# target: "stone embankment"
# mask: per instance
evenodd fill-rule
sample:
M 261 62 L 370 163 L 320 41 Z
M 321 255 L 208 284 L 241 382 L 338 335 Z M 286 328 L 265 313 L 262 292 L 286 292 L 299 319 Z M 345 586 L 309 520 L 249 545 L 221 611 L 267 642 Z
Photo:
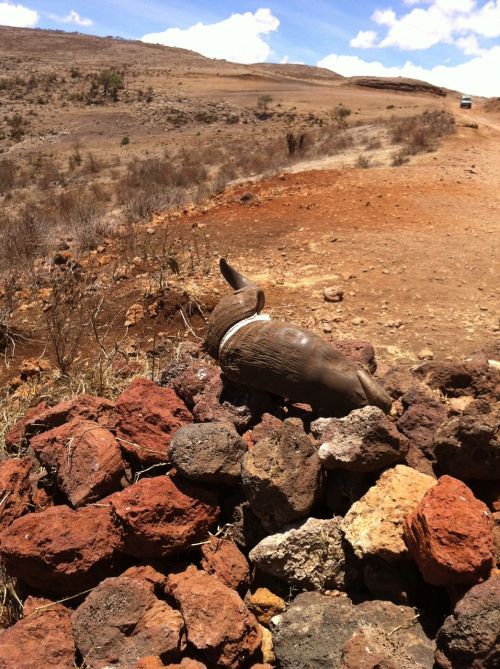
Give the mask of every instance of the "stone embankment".
M 83 395 L 53 407 L 43 402 L 29 411 L 7 436 L 9 455 L 0 464 L 0 554 L 6 579 L 14 579 L 24 609 L 19 620 L 0 632 L 0 669 L 146 669 L 169 668 L 396 669 L 491 669 L 499 665 L 500 611 L 500 375 L 492 353 L 478 353 L 463 362 L 426 362 L 416 369 L 389 368 L 381 380 L 395 401 L 389 417 L 373 406 L 335 417 L 315 416 L 307 405 L 289 405 L 275 397 L 226 382 L 217 366 L 199 353 L 187 355 L 164 371 L 161 385 L 138 378 L 114 401 Z M 374 371 L 373 348 L 357 343 L 343 346 Z

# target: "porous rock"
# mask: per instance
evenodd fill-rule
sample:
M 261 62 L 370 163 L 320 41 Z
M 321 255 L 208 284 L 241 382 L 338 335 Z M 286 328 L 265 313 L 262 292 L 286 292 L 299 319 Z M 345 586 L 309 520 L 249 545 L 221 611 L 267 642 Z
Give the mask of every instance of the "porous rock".
M 72 616 L 73 632 L 77 648 L 90 669 L 104 669 L 107 665 L 117 669 L 132 669 L 142 656 L 154 655 L 171 660 L 179 659 L 185 644 L 183 633 L 183 620 L 181 614 L 156 597 L 146 583 L 123 577 L 105 579 L 87 596 L 85 600 L 74 612 Z
M 168 669 L 207 669 L 206 665 L 200 661 L 189 658 L 184 657 L 179 664 L 173 664 L 163 665 Z
M 343 534 L 341 528 L 341 518 L 323 519 L 309 518 L 306 522 L 283 533 L 268 536 L 253 548 L 249 555 L 250 560 L 261 570 L 285 581 L 291 585 L 307 590 L 346 589 L 346 560 L 343 545 Z
M 488 576 L 494 564 L 492 522 L 489 511 L 484 503 L 476 499 L 471 491 L 463 482 L 445 475 L 431 488 L 425 494 L 416 507 L 405 520 L 404 533 L 405 539 L 413 558 L 417 563 L 425 581 L 435 585 L 451 586 L 457 584 L 473 584 Z
M 231 537 L 241 550 L 247 551 L 257 544 L 258 542 L 266 536 L 267 531 L 263 526 L 260 520 L 254 513 L 250 507 L 249 503 L 245 501 L 238 504 L 232 509 L 231 524 Z
M 444 622 L 438 633 L 437 638 L 436 665 L 442 669 L 494 669 L 500 665 L 500 574 L 498 573 L 485 581 L 471 588 L 457 604 L 453 612 Z
M 404 412 L 397 422 L 397 427 L 410 441 L 411 445 L 419 450 L 429 459 L 433 460 L 433 444 L 434 434 L 439 426 L 447 419 L 447 408 L 431 392 L 413 389 L 404 394 L 401 398 Z
M 148 557 L 164 557 L 189 548 L 191 544 L 205 539 L 209 530 L 218 519 L 219 513 L 216 497 L 211 491 L 177 477 L 162 476 L 144 478 L 122 491 L 109 496 L 104 501 L 112 506 L 124 529 L 124 553 L 141 558 Z
M 28 458 L 18 458 L 14 459 L 7 459 L 0 463 L 0 528 L 6 527 L 16 519 L 28 511 L 31 499 L 30 488 L 30 474 L 33 462 Z
M 254 593 L 248 592 L 245 598 L 245 602 L 250 610 L 254 614 L 261 625 L 268 626 L 272 618 L 286 610 L 286 604 L 284 600 L 266 588 L 262 587 L 256 589 Z
M 241 591 L 248 587 L 250 580 L 250 570 L 248 562 L 244 555 L 238 548 L 234 542 L 222 538 L 214 537 L 210 537 L 210 539 L 202 545 L 201 549 L 202 555 L 201 565 L 204 571 L 217 577 L 227 586 L 236 590 Z
M 103 426 L 109 428 L 114 424 L 111 415 L 114 408 L 114 403 L 106 398 L 85 394 L 81 394 L 72 399 L 60 403 L 52 407 L 47 408 L 42 412 L 36 412 L 30 419 L 25 421 L 24 430 L 24 438 L 28 439 L 33 436 L 52 429 L 70 421 L 76 417 L 96 422 Z
M 262 636 L 258 622 L 235 591 L 224 585 L 219 579 L 193 567 L 189 567 L 185 572 L 168 576 L 167 589 L 180 608 L 185 623 L 188 641 L 206 660 L 212 666 L 234 669 L 241 666 L 253 656 L 260 647 Z
M 0 632 L 0 669 L 67 669 L 74 667 L 76 649 L 74 643 L 70 616 L 72 612 L 61 604 L 45 599 L 28 597 L 24 605 L 24 617 L 12 626 Z
M 0 554 L 5 560 L 7 571 L 35 589 L 60 594 L 80 592 L 95 585 L 112 571 L 115 554 L 122 546 L 122 534 L 117 520 L 109 508 L 86 507 L 75 511 L 66 506 L 53 506 L 40 513 L 30 513 L 19 518 L 0 533 Z
M 441 472 L 463 479 L 480 479 L 491 480 L 500 479 L 500 403 L 496 404 L 495 410 L 488 413 L 478 413 L 451 418 L 440 426 L 434 437 L 434 453 Z
M 222 375 L 220 368 L 208 359 L 204 358 L 183 365 L 178 374 L 173 373 L 169 375 L 168 382 L 191 410 L 197 422 L 203 423 L 218 422 L 232 423 L 240 434 L 258 420 L 261 415 L 272 408 L 272 402 L 270 394 L 256 391 L 231 382 Z
M 377 365 L 374 347 L 367 341 L 352 339 L 344 339 L 340 340 L 334 339 L 332 342 L 333 346 L 347 356 L 357 362 L 366 367 L 371 374 L 375 373 L 377 369 Z
M 435 479 L 403 465 L 397 465 L 382 474 L 375 485 L 371 487 L 365 495 L 351 507 L 344 519 L 342 526 L 346 537 L 358 557 L 376 556 L 386 560 L 396 560 L 409 554 L 403 538 L 403 525 L 405 517 L 413 510 L 428 489 L 435 484 Z
M 355 605 L 346 596 L 332 597 L 315 592 L 306 592 L 298 595 L 289 606 L 286 612 L 274 618 L 271 623 L 275 653 L 281 669 L 302 669 L 307 666 L 316 669 L 329 669 L 341 666 L 343 649 L 357 630 L 369 627 L 380 640 L 385 637 L 386 642 L 382 648 L 384 658 L 393 662 L 398 669 L 431 669 L 433 662 L 434 644 L 425 634 L 417 619 L 416 611 L 410 607 L 396 605 L 390 602 L 370 601 Z
M 241 460 L 247 449 L 245 441 L 240 437 L 232 424 L 228 423 L 206 423 L 185 426 L 178 430 L 171 441 L 169 453 L 171 461 L 179 473 L 190 480 L 211 483 L 236 484 L 240 481 Z
M 97 500 L 121 488 L 121 479 L 125 472 L 125 466 L 119 445 L 111 432 L 96 422 L 76 417 L 69 422 L 42 433 L 32 438 L 30 445 L 39 461 L 55 478 L 59 488 L 75 508 Z
M 193 421 L 193 417 L 183 402 L 172 389 L 160 387 L 150 380 L 144 379 L 137 379 L 117 398 L 114 416 L 116 423 L 116 432 L 121 447 L 131 460 L 143 466 L 164 462 L 168 462 L 168 449 L 171 438 L 179 428 Z
M 34 407 L 30 408 L 21 419 L 17 421 L 11 429 L 5 434 L 5 447 L 8 452 L 12 452 L 16 447 L 20 448 L 23 444 L 26 424 L 44 413 L 47 408 L 46 402 L 42 401 Z
M 341 468 L 356 472 L 369 472 L 378 470 L 404 460 L 408 447 L 408 440 L 400 433 L 379 407 L 368 406 L 353 411 L 345 417 L 331 420 L 322 435 L 323 442 L 320 447 L 318 453 L 322 465 L 327 469 Z
M 151 588 L 152 587 L 155 594 L 159 595 L 163 593 L 165 585 L 166 576 L 159 572 L 149 565 L 137 565 L 129 568 L 121 574 L 121 577 L 125 577 L 131 579 L 141 581 Z
M 415 375 L 432 388 L 438 389 L 448 397 L 458 397 L 464 395 L 480 396 L 494 394 L 495 386 L 499 381 L 500 375 L 499 371 L 488 364 L 488 355 L 476 355 L 468 360 L 455 362 L 451 361 L 430 361 L 423 364 L 414 370 Z
M 268 413 L 264 413 L 262 416 L 261 421 L 251 429 L 251 439 L 254 444 L 263 439 L 270 437 L 282 428 L 282 421 L 277 417 Z
M 265 527 L 271 530 L 278 529 L 286 524 L 307 516 L 314 503 L 320 494 L 322 483 L 321 465 L 315 447 L 304 431 L 302 423 L 299 419 L 292 418 L 284 421 L 281 431 L 273 436 L 257 443 L 242 459 L 242 480 L 244 490 L 252 510 L 259 518 Z

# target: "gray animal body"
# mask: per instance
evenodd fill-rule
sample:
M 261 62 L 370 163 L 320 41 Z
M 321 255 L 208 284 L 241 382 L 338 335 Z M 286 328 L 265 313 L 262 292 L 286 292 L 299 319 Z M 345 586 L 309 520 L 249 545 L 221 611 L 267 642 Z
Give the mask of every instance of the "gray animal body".
M 281 321 L 260 320 L 264 302 L 264 292 L 221 259 L 220 266 L 222 274 L 234 290 L 233 294 L 223 298 L 214 311 L 209 322 L 206 340 L 208 352 L 218 360 L 224 374 L 232 381 L 276 394 L 292 402 L 307 403 L 320 413 L 337 414 L 368 405 L 375 405 L 388 412 L 392 404 L 390 396 L 367 371 L 318 336 L 298 326 Z

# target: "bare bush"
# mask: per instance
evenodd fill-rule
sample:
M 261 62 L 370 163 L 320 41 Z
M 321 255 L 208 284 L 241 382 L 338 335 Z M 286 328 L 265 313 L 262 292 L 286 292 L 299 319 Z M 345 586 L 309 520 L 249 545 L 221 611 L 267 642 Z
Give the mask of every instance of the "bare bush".
M 454 117 L 446 111 L 439 111 L 429 112 L 425 111 L 422 115 L 405 118 L 394 118 L 390 121 L 389 132 L 390 141 L 395 144 L 403 144 L 405 150 L 407 155 L 413 155 L 434 149 L 439 139 L 455 131 Z
M 92 332 L 92 315 L 97 307 L 98 299 L 91 285 L 83 281 L 78 272 L 68 269 L 53 279 L 51 283 L 51 297 L 47 308 L 44 313 L 47 330 L 48 340 L 51 345 L 53 355 L 61 374 L 67 376 L 79 357 L 80 353 L 79 348 L 83 341 Z
M 4 159 L 0 161 L 0 195 L 3 195 L 7 193 L 15 186 L 17 169 L 15 164 L 12 160 L 8 159 Z

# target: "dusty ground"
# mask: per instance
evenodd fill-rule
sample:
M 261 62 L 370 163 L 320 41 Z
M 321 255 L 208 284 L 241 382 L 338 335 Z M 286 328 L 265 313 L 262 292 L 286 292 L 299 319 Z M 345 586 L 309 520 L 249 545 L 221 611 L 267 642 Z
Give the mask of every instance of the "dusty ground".
M 455 94 L 442 99 L 418 92 L 410 94 L 347 87 L 334 79 L 325 81 L 318 72 L 314 80 L 285 77 L 280 71 L 250 76 L 239 67 L 220 62 L 221 70 L 209 76 L 186 65 L 168 85 L 181 85 L 195 99 L 223 99 L 234 106 L 255 105 L 256 96 L 272 87 L 276 102 L 301 105 L 306 110 L 323 105 L 324 110 L 343 100 L 367 121 L 385 113 L 415 113 L 425 109 L 448 108 L 456 117 L 458 133 L 445 139 L 438 151 L 413 157 L 408 165 L 389 167 L 387 147 L 369 153 L 375 168 L 354 168 L 356 153 L 347 153 L 294 166 L 292 170 L 262 181 L 242 183 L 211 200 L 207 206 L 189 209 L 173 220 L 157 215 L 147 231 L 141 233 L 154 257 L 165 238 L 181 240 L 188 252 L 204 255 L 192 273 L 182 268 L 181 277 L 168 276 L 169 285 L 188 289 L 207 310 L 225 289 L 217 273 L 217 259 L 222 254 L 266 289 L 268 310 L 275 316 L 297 322 L 327 336 L 366 339 L 375 345 L 379 360 L 415 362 L 421 349 L 430 349 L 436 357 L 459 357 L 499 339 L 499 312 L 500 112 L 487 112 L 482 101 L 471 111 L 459 111 Z M 122 260 L 112 239 L 101 254 L 89 256 L 84 264 L 98 277 L 107 302 L 108 338 L 129 344 L 139 337 L 150 346 L 159 330 L 191 337 L 184 319 L 167 310 L 145 329 L 123 326 L 128 306 L 141 300 L 153 281 L 152 263 L 134 269 L 124 281 L 116 282 L 110 278 Z M 40 302 L 27 294 L 13 313 L 12 323 L 27 336 L 16 343 L 15 355 L 2 366 L 0 384 L 5 384 L 19 372 L 20 361 L 29 356 L 54 358 L 42 335 L 44 317 Z M 85 124 L 102 114 L 102 150 L 131 128 L 123 120 L 117 127 L 114 107 L 83 109 L 75 118 L 74 131 L 91 146 L 99 141 Z M 336 285 L 345 291 L 341 304 L 326 303 L 322 289 Z M 154 144 L 159 127 L 144 123 L 141 147 Z M 53 142 L 64 152 L 74 137 L 63 134 Z M 197 316 L 191 322 L 199 337 L 203 335 L 203 318 Z M 29 151 L 33 139 L 10 149 L 10 153 Z M 170 140 L 194 128 L 172 130 Z M 92 346 L 81 353 L 92 358 Z M 141 109 L 133 107 L 136 123 Z M 390 101 L 397 109 L 386 110 Z
M 283 175 L 242 190 L 200 219 L 209 231 L 214 251 L 229 255 L 234 264 L 266 288 L 269 310 L 277 316 L 291 318 L 316 330 L 330 332 L 335 336 L 365 338 L 375 343 L 380 357 L 389 362 L 400 357 L 414 360 L 422 348 L 430 348 L 436 357 L 459 356 L 499 339 L 500 199 L 500 123 L 482 113 L 456 110 L 458 133 L 447 140 L 437 154 L 426 154 L 403 167 L 314 171 Z M 340 286 L 345 292 L 344 301 L 337 305 L 323 301 L 323 287 Z M 246 204 L 238 203 L 238 196 L 247 191 L 256 196 Z M 463 127 L 465 123 L 478 123 L 478 129 Z

